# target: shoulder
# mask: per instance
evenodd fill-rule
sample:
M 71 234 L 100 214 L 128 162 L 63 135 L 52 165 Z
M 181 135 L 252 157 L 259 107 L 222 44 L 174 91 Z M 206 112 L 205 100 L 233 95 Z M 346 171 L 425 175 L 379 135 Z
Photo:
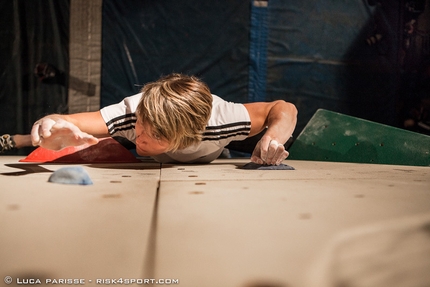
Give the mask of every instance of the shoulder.
M 140 101 L 142 95 L 143 94 L 139 93 L 125 98 L 124 97 L 124 100 L 117 104 L 126 108 L 128 112 L 135 112 L 138 105 Z
M 240 122 L 250 122 L 249 114 L 247 110 L 243 104 L 231 102 L 225 100 L 215 95 L 211 95 L 213 96 L 213 100 L 211 116 L 208 123 L 208 126 L 217 126 L 225 124 Z
M 141 93 L 139 93 L 134 95 L 126 97 L 121 101 L 115 104 L 109 105 L 102 108 L 101 110 L 124 109 L 135 112 L 134 111 L 136 110 L 137 106 L 138 105 L 141 98 Z
M 121 102 L 111 105 L 105 107 L 100 110 L 100 113 L 108 128 L 108 130 L 111 136 L 122 136 L 127 138 L 130 140 L 134 140 L 134 131 L 133 131 L 136 120 L 135 112 L 141 97 L 141 93 L 124 98 Z
M 105 121 L 108 121 L 114 118 L 119 117 L 126 115 L 130 115 L 134 114 L 139 103 L 141 97 L 141 93 L 131 96 L 127 97 L 118 103 L 107 106 L 102 108 L 100 111 Z
M 244 105 L 226 101 L 217 96 L 213 95 L 213 103 L 211 115 L 203 135 L 203 141 L 226 140 L 227 143 L 232 140 L 242 140 L 248 136 L 251 126 L 250 117 Z

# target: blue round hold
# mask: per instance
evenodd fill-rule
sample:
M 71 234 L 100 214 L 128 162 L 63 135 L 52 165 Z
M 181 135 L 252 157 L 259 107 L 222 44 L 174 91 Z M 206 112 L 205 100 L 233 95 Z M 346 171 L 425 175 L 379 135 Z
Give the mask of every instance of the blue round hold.
M 63 184 L 86 185 L 92 185 L 93 183 L 91 179 L 88 174 L 83 167 L 79 166 L 73 166 L 71 167 L 65 167 L 61 168 L 56 171 L 49 177 L 48 182 L 59 183 Z

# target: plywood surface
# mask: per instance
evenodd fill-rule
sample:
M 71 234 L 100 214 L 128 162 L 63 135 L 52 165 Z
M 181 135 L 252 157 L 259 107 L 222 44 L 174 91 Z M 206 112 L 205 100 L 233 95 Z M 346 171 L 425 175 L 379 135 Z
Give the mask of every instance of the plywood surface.
M 158 277 L 178 277 L 185 286 L 256 286 L 261 283 L 270 284 L 279 283 L 283 286 L 306 286 L 308 269 L 319 253 L 337 233 L 346 229 L 395 218 L 430 212 L 430 168 L 296 161 L 287 161 L 288 165 L 295 166 L 296 171 L 251 171 L 238 169 L 244 161 L 218 161 L 210 166 L 182 166 L 163 168 L 158 211 L 156 271 Z
M 0 174 L 1 187 L 0 196 L 0 239 L 1 281 L 5 275 L 23 278 L 29 277 L 38 278 L 85 278 L 89 280 L 98 278 L 141 277 L 144 266 L 154 202 L 159 179 L 159 165 L 135 164 L 97 165 L 83 165 L 95 184 L 88 186 L 66 185 L 46 182 L 51 173 L 64 165 L 43 165 L 19 163 L 17 157 L 1 157 Z
M 0 157 L 0 178 L 2 189 L 0 193 L 0 280 L 5 276 L 34 276 L 80 278 L 90 279 L 103 278 L 163 278 L 178 279 L 181 286 L 263 286 L 307 286 L 310 268 L 337 235 L 346 230 L 386 221 L 403 220 L 408 217 L 430 213 L 430 168 L 422 167 L 302 161 L 285 161 L 297 170 L 269 171 L 243 170 L 239 168 L 250 160 L 218 160 L 208 165 L 160 165 L 153 163 L 83 165 L 94 181 L 93 186 L 72 186 L 47 183 L 49 175 L 64 165 L 34 164 L 18 163 L 18 157 Z

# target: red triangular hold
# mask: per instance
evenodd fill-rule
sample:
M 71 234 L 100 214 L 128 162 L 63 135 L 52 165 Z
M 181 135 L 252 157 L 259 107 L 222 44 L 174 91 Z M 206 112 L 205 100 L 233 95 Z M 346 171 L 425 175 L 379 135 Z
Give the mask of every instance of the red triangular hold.
M 90 146 L 87 144 L 75 147 L 73 146 L 65 148 L 59 151 L 54 151 L 39 147 L 29 154 L 26 158 L 19 160 L 21 162 L 38 162 L 61 163 L 126 163 L 141 162 L 128 150 L 115 140 L 111 138 L 99 139 L 99 143 Z

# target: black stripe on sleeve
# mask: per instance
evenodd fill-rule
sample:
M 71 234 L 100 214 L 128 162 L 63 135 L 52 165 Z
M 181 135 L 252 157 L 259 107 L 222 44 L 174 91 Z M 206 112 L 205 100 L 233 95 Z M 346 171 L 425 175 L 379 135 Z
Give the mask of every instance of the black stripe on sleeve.
M 119 131 L 134 129 L 136 121 L 136 115 L 133 113 L 129 113 L 131 114 L 126 114 L 112 119 L 106 123 L 108 130 L 111 135 Z
M 215 137 L 213 137 L 203 136 L 202 141 L 209 141 L 214 140 L 216 141 L 233 137 L 241 135 L 249 135 L 249 132 L 237 132 L 239 133 L 234 133 L 226 135 L 219 135 Z
M 236 122 L 238 123 L 233 123 L 224 125 L 216 126 L 208 126 L 203 134 L 203 136 L 202 141 L 217 140 L 225 139 L 241 135 L 249 135 L 250 129 L 251 129 L 250 122 Z
M 251 122 L 247 122 L 243 121 L 245 122 L 239 122 L 222 125 L 216 126 L 208 126 L 207 125 L 206 130 L 216 130 L 228 128 L 240 126 L 249 126 L 250 128 Z

